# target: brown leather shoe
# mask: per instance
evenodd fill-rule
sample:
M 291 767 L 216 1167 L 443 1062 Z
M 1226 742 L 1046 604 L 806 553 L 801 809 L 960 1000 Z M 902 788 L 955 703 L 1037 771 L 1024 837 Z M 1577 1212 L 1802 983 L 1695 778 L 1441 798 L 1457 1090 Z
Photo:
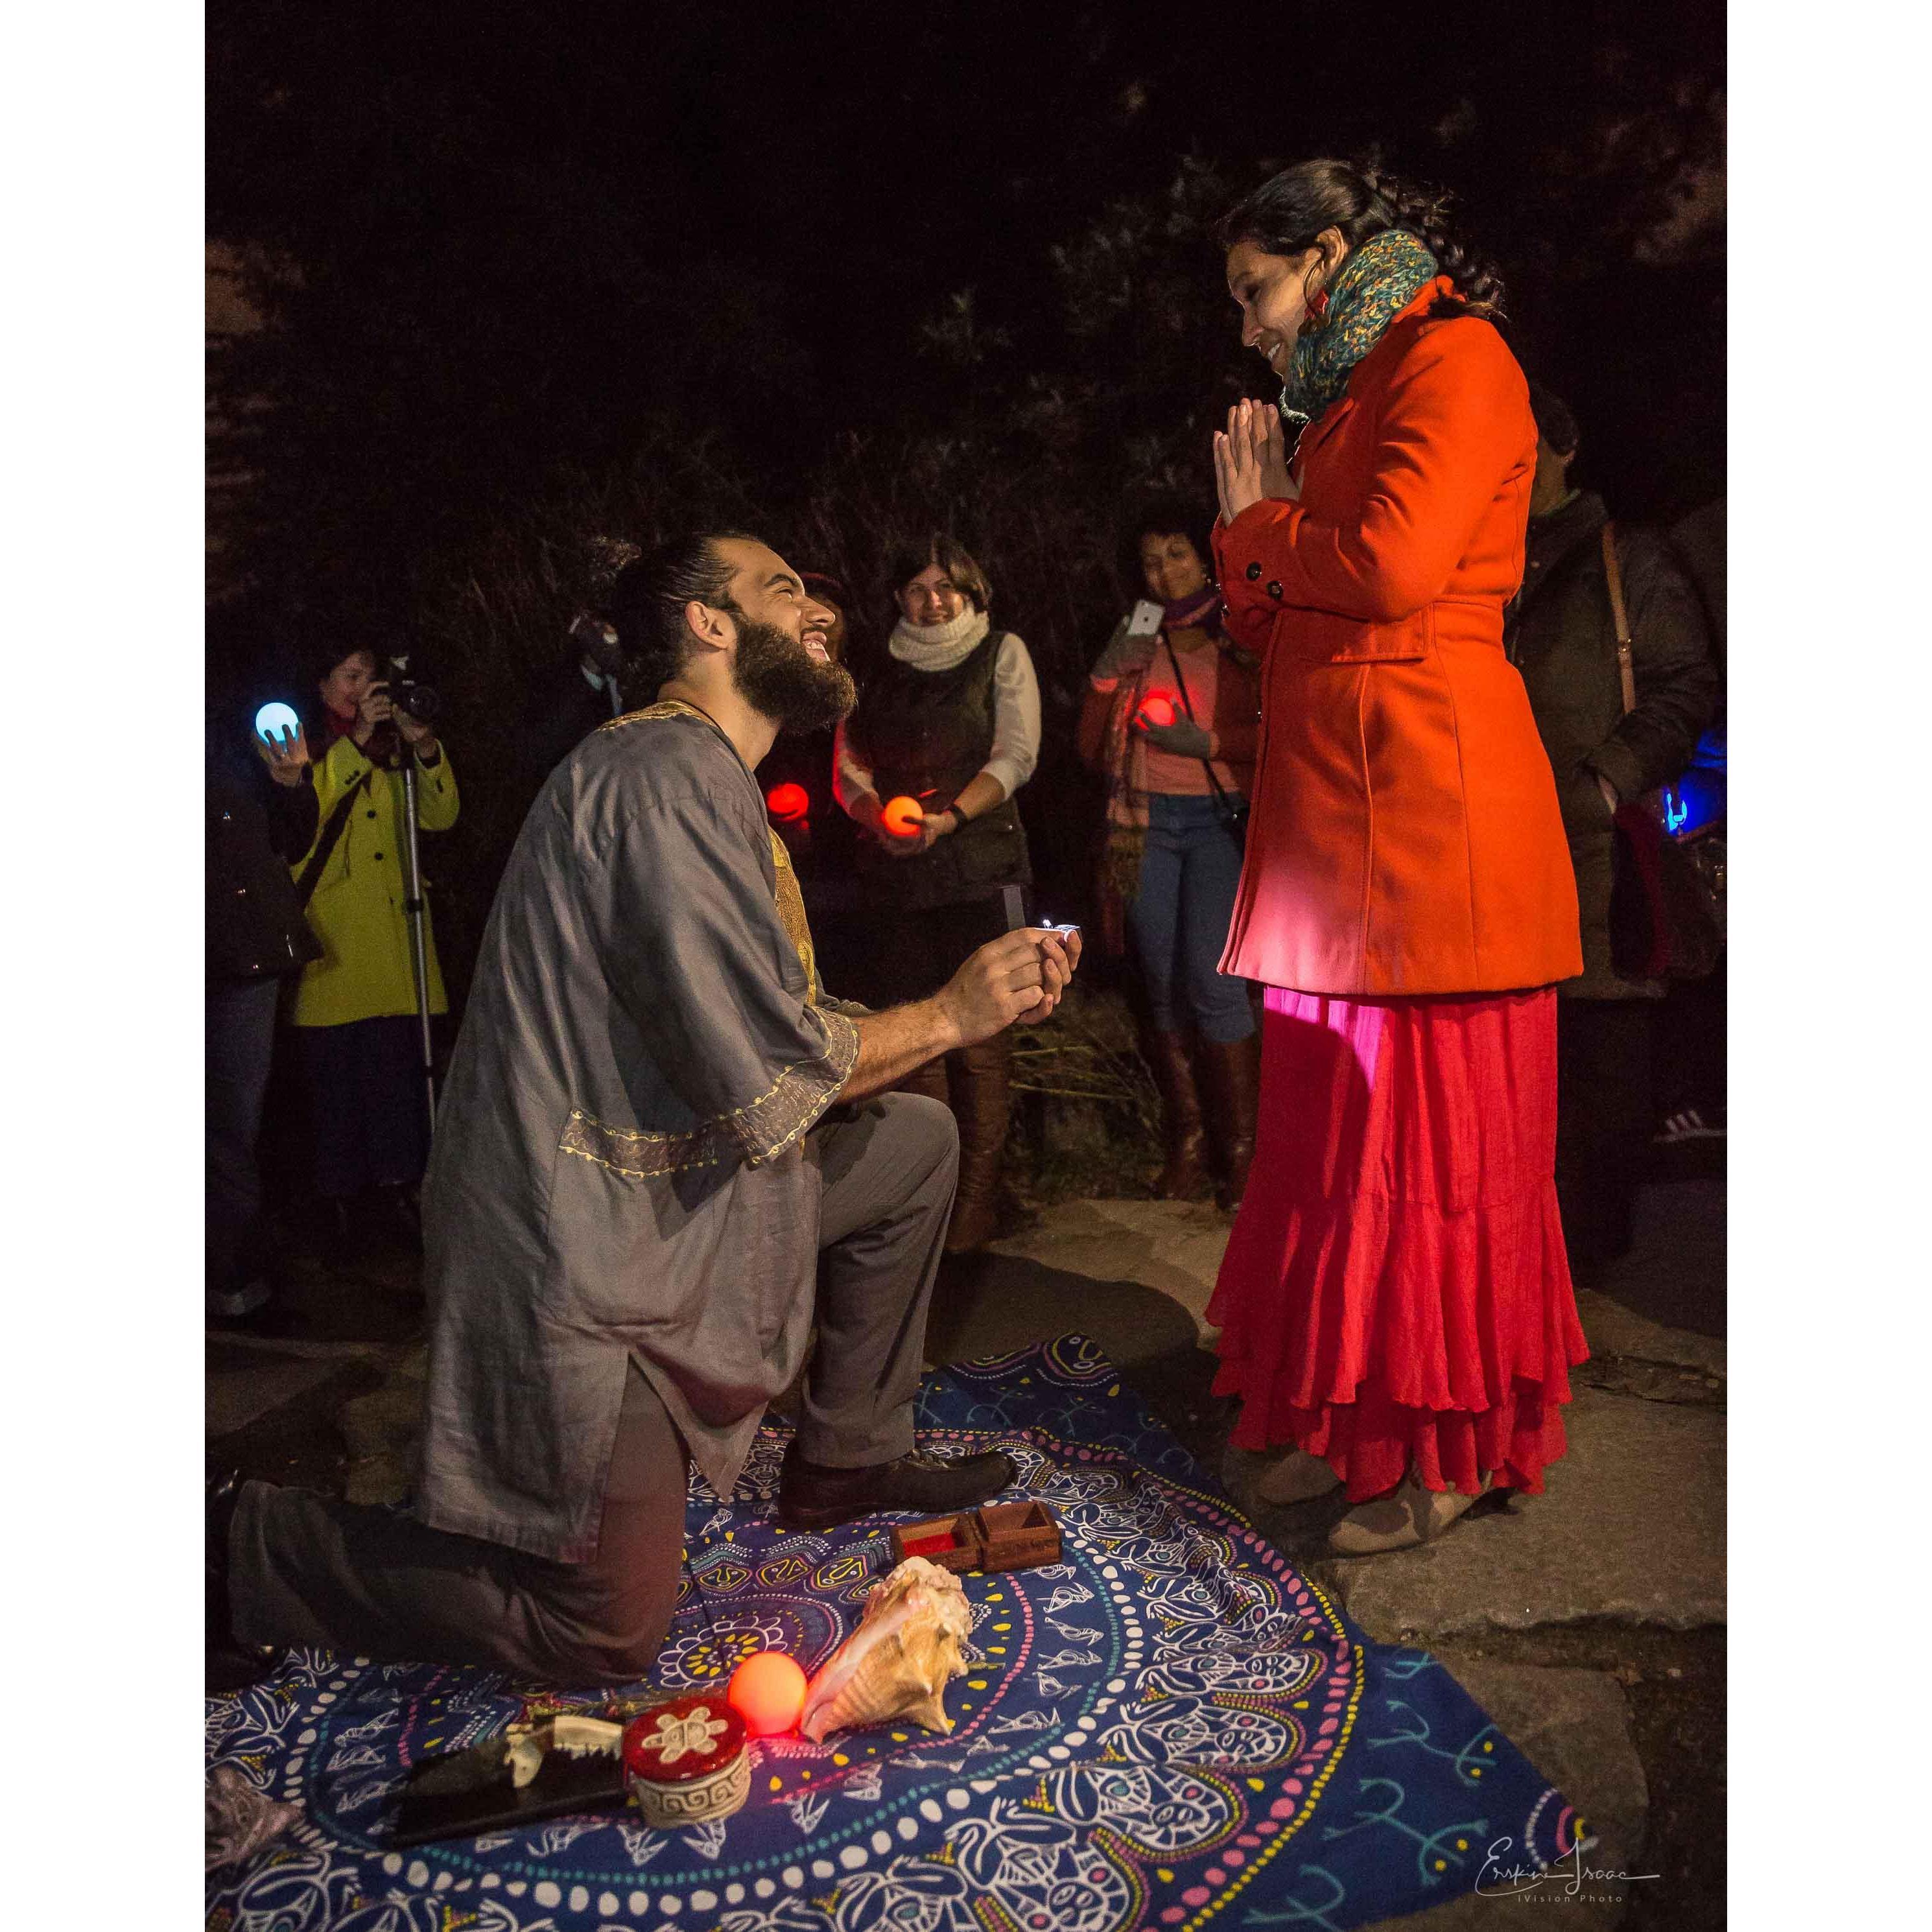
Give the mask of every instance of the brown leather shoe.
M 1201 1070 L 1206 1101 L 1206 1124 L 1218 1158 L 1217 1204 L 1228 1211 L 1239 1208 L 1253 1156 L 1258 1114 L 1262 1054 L 1261 1036 L 1257 1032 L 1234 1042 L 1200 1042 Z
M 1175 1200 L 1198 1199 L 1204 1192 L 1208 1178 L 1204 1165 L 1207 1142 L 1188 1036 L 1179 1030 L 1144 1028 L 1139 1042 L 1160 1095 L 1165 1164 L 1155 1188 L 1161 1198 Z
M 984 1246 L 997 1232 L 997 1196 L 1010 1112 L 1010 1039 L 1004 1033 L 978 1045 L 957 1050 L 947 1056 L 952 1083 L 952 1106 L 960 1134 L 958 1183 L 944 1249 L 949 1255 L 970 1252 Z
M 784 1528 L 818 1531 L 878 1512 L 896 1510 L 934 1515 L 970 1508 L 1012 1486 L 1018 1478 L 1016 1464 L 1004 1452 L 994 1451 L 950 1459 L 920 1449 L 885 1463 L 854 1468 L 837 1468 L 808 1463 L 798 1454 L 795 1439 L 782 1460 L 776 1520 Z

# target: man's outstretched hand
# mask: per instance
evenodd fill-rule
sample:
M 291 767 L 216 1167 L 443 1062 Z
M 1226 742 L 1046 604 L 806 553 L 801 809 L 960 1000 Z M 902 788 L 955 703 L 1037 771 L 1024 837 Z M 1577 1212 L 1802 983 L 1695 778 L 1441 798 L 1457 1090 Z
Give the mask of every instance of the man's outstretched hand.
M 970 956 L 938 996 L 958 1030 L 961 1045 L 974 1045 L 1018 1022 L 1036 1024 L 1053 1012 L 1077 965 L 1080 950 L 1078 936 L 1048 929 L 1021 928 L 987 943 Z
M 842 1098 L 854 1102 L 894 1086 L 916 1067 L 955 1048 L 977 1044 L 1016 1022 L 1036 1024 L 1053 1013 L 1077 965 L 1081 952 L 1079 936 L 1046 928 L 1019 928 L 989 942 L 972 954 L 940 992 L 928 999 L 859 1018 L 860 1054 L 842 1091 Z

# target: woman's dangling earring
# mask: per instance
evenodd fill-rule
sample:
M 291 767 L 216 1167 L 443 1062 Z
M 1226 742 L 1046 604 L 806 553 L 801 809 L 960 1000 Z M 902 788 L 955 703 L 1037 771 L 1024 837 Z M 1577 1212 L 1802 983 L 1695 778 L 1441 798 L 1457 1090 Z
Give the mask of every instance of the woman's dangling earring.
M 1330 300 L 1329 291 L 1325 286 L 1310 289 L 1305 284 L 1304 291 L 1305 314 L 1298 331 L 1300 336 L 1311 336 L 1320 332 L 1326 325 Z

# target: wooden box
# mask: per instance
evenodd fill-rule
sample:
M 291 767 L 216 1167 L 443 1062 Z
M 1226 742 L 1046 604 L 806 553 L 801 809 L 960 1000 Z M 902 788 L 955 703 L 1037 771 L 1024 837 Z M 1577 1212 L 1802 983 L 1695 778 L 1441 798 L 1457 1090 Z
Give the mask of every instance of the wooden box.
M 1062 1554 L 1060 1528 L 1049 1508 L 1039 1501 L 986 1505 L 974 1513 L 982 1542 L 982 1570 L 990 1572 L 1017 1570 L 1059 1562 Z
M 920 1557 L 955 1574 L 962 1574 L 982 1568 L 983 1539 L 978 1526 L 978 1510 L 892 1526 L 891 1534 L 896 1564 L 912 1556 Z
M 1004 1571 L 1058 1562 L 1061 1558 L 1061 1540 L 1058 1524 L 1047 1506 L 1036 1501 L 989 1505 L 974 1510 L 892 1527 L 891 1533 L 896 1563 L 916 1556 L 956 1574 Z

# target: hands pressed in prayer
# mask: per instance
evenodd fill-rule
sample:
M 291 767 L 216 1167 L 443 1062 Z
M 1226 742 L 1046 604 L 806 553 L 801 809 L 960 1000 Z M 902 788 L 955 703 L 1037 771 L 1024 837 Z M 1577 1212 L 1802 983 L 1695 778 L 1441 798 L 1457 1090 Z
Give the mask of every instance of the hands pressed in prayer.
M 1216 432 L 1212 444 L 1222 522 L 1230 524 L 1253 503 L 1268 500 L 1295 500 L 1300 491 L 1288 472 L 1282 421 L 1278 410 L 1271 405 L 1245 398 L 1229 410 L 1226 430 Z

